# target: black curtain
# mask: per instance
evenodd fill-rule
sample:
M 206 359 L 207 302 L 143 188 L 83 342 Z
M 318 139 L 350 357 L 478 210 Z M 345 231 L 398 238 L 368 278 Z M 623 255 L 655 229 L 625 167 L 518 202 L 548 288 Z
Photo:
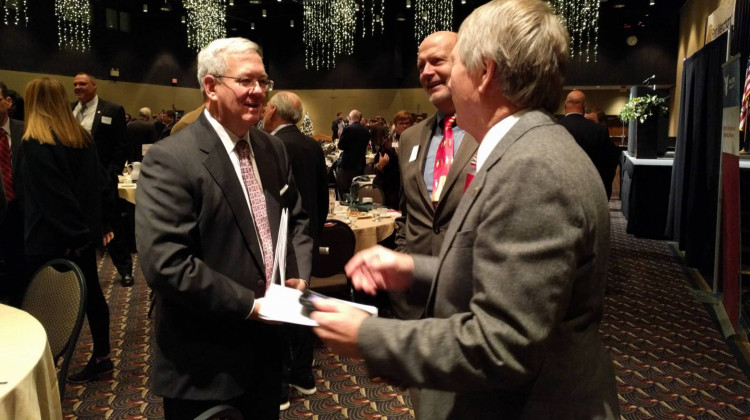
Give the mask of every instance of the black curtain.
M 750 0 L 737 0 L 735 4 L 735 19 L 731 43 L 731 51 L 732 55 L 740 54 L 741 80 L 744 85 L 744 77 L 750 53 Z M 744 146 L 745 150 L 750 151 L 750 136 L 747 134 L 750 130 L 746 130 L 740 133 L 740 148 Z
M 686 265 L 697 268 L 707 279 L 712 277 L 713 269 L 719 166 L 721 150 L 722 94 L 722 65 L 725 61 L 727 34 L 725 33 L 685 60 L 683 65 L 681 103 L 674 163 L 672 174 L 666 235 L 674 238 L 685 253 Z

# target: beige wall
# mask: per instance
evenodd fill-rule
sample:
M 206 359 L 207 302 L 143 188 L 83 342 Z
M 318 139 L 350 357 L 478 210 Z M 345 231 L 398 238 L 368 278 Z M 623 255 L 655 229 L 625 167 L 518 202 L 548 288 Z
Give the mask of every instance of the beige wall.
M 586 96 L 586 106 L 587 110 L 598 108 L 604 111 L 606 115 L 618 115 L 628 100 L 629 96 L 629 89 L 586 89 L 584 86 L 579 88 Z M 573 89 L 565 88 L 563 92 L 559 106 L 555 114 L 564 114 L 564 102 L 567 95 Z
M 670 136 L 676 136 L 679 114 L 681 90 L 683 65 L 683 60 L 689 57 L 705 45 L 704 43 L 707 17 L 717 9 L 722 1 L 718 0 L 687 0 L 680 13 L 679 41 L 678 48 L 676 81 L 671 98 L 672 102 L 671 107 L 669 133 Z

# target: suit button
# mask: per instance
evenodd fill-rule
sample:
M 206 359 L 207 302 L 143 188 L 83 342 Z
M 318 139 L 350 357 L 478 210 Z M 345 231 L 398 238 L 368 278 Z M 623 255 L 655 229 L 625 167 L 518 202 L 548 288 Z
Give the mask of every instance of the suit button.
M 440 234 L 441 230 L 440 227 L 434 227 L 433 231 L 434 231 L 435 234 Z
M 259 286 L 263 286 L 265 283 L 266 282 L 262 279 L 258 279 L 257 282 L 257 283 Z

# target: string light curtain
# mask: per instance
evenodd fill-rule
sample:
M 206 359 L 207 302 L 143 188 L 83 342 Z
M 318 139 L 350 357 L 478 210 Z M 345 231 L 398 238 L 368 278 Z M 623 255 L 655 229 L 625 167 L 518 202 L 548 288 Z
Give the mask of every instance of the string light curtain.
M 226 37 L 226 0 L 184 0 L 183 5 L 187 12 L 187 46 L 199 51 L 204 47 L 214 40 L 221 38 Z
M 305 65 L 307 69 L 313 69 L 317 70 L 334 68 L 336 58 L 342 55 L 351 55 L 353 51 L 356 23 L 356 11 L 357 5 L 354 0 L 315 0 L 304 2 L 303 29 L 303 42 L 305 46 Z
M 597 62 L 598 40 L 599 0 L 550 0 L 551 5 L 567 29 L 570 35 L 570 52 L 571 58 L 587 62 Z
M 418 45 L 427 36 L 437 31 L 452 31 L 453 9 L 453 0 L 416 0 L 414 5 L 415 15 L 415 39 Z
M 89 0 L 55 0 L 55 12 L 58 22 L 58 44 L 60 49 L 68 49 L 81 52 L 89 51 L 90 47 L 91 24 L 92 14 L 91 5 Z
M 18 25 L 22 23 L 26 26 L 28 25 L 28 17 L 26 0 L 6 0 L 3 5 L 3 21 L 5 25 Z

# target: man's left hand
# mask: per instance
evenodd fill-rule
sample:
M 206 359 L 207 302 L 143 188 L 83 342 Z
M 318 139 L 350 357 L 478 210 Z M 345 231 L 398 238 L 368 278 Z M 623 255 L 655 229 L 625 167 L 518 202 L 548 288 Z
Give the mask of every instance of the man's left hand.
M 320 325 L 312 330 L 324 341 L 326 345 L 336 353 L 345 356 L 357 358 L 361 357 L 357 343 L 358 332 L 363 320 L 370 316 L 368 313 L 332 299 L 314 301 L 316 311 L 312 312 L 311 318 Z
M 288 287 L 294 288 L 301 291 L 305 290 L 307 288 L 307 284 L 304 280 L 297 278 L 293 278 L 291 279 L 287 279 L 284 284 Z

